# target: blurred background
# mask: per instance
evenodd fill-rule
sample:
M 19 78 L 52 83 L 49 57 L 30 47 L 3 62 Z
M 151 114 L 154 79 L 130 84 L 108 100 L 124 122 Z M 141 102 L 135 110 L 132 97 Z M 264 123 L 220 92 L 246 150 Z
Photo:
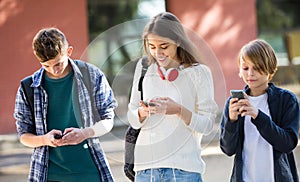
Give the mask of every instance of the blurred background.
M 40 64 L 33 55 L 31 43 L 34 36 L 39 29 L 53 26 L 58 28 L 64 32 L 69 42 L 74 48 L 72 59 L 80 59 L 97 65 L 106 75 L 113 89 L 119 105 L 116 111 L 116 120 L 114 129 L 110 136 L 104 136 L 103 138 L 107 151 L 111 153 L 113 161 L 120 167 L 122 162 L 123 142 L 124 133 L 128 123 L 126 115 L 136 60 L 142 56 L 142 41 L 141 36 L 144 26 L 152 17 L 161 12 L 168 11 L 173 13 L 179 18 L 191 39 L 202 54 L 204 63 L 208 65 L 212 70 L 215 87 L 215 98 L 219 106 L 219 114 L 220 114 L 231 89 L 242 89 L 244 84 L 238 76 L 237 55 L 240 48 L 247 42 L 256 38 L 262 38 L 271 44 L 275 50 L 279 61 L 278 71 L 273 80 L 278 85 L 292 91 L 300 97 L 300 89 L 299 85 L 300 77 L 300 0 L 250 0 L 246 1 L 230 0 L 209 1 L 205 0 L 72 0 L 0 0 L 0 105 L 0 180 L 7 173 L 13 173 L 14 169 L 9 169 L 10 165 L 18 166 L 25 163 L 25 171 L 22 177 L 26 174 L 28 166 L 28 158 L 31 150 L 24 148 L 18 143 L 13 115 L 15 96 L 21 79 L 40 68 Z M 218 140 L 218 119 L 213 133 L 204 139 L 204 145 L 208 148 Z M 12 156 L 12 150 L 17 154 Z M 298 154 L 296 161 L 300 161 Z
M 103 0 L 99 1 L 93 0 L 46 0 L 42 1 L 34 0 L 0 0 L 0 49 L 1 53 L 0 70 L 1 85 L 0 90 L 0 134 L 6 134 L 15 133 L 15 127 L 13 113 L 15 95 L 21 79 L 31 74 L 40 67 L 39 63 L 33 55 L 31 43 L 34 36 L 40 28 L 54 26 L 62 30 L 67 37 L 69 42 L 74 48 L 72 59 L 80 59 L 95 64 L 106 74 L 118 100 L 120 106 L 117 110 L 117 115 L 122 121 L 121 125 L 127 121 L 123 117 L 126 112 L 136 58 L 142 57 L 142 42 L 141 35 L 145 25 L 152 17 L 161 12 L 168 11 L 176 15 L 181 21 L 192 40 L 199 49 L 203 56 L 203 61 L 212 69 L 215 85 L 215 96 L 221 110 L 230 89 L 241 89 L 244 84 L 238 76 L 237 59 L 238 52 L 242 45 L 256 38 L 262 38 L 269 42 L 276 51 L 279 62 L 279 69 L 273 81 L 298 93 L 298 85 L 300 77 L 297 72 L 300 61 L 300 0 L 250 0 L 244 3 L 238 0 L 222 1 L 191 0 L 187 2 L 182 0 Z

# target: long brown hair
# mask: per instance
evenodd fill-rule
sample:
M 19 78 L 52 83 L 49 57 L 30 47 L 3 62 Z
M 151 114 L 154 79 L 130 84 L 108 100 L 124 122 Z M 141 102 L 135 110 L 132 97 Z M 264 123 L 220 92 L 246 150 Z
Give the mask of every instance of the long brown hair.
M 177 49 L 177 55 L 181 62 L 190 65 L 201 62 L 200 61 L 200 57 L 197 52 L 196 48 L 192 42 L 190 40 L 185 32 L 183 27 L 181 23 L 177 17 L 171 13 L 167 12 L 164 12 L 157 15 L 145 26 L 143 34 L 144 48 L 144 52 L 149 56 L 150 64 L 156 62 L 154 58 L 149 52 L 148 48 L 149 46 L 147 41 L 147 37 L 149 34 L 153 34 L 173 40 L 178 46 Z

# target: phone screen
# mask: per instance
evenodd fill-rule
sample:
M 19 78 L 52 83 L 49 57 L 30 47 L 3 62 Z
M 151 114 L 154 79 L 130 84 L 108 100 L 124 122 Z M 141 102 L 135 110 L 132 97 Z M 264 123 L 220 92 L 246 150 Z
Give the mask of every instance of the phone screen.
M 244 99 L 244 95 L 242 90 L 231 90 L 230 92 L 232 97 L 234 98 L 243 99 Z
M 143 101 L 143 104 L 146 106 L 157 106 L 155 104 L 151 102 Z

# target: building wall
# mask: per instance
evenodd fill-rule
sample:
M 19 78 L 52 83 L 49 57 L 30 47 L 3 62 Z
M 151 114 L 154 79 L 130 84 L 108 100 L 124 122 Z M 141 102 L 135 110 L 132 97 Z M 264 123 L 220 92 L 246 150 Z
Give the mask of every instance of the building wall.
M 208 47 L 212 50 L 216 57 L 218 63 L 212 63 L 215 59 L 212 55 L 206 57 L 206 62 L 211 68 L 214 76 L 215 92 L 216 100 L 221 108 L 224 104 L 225 100 L 229 95 L 229 89 L 243 89 L 244 84 L 238 75 L 237 60 L 237 56 L 240 49 L 244 44 L 253 39 L 257 38 L 257 30 L 256 13 L 255 0 L 242 1 L 240 0 L 220 0 L 216 1 L 202 0 L 167 0 L 167 10 L 175 14 L 185 26 L 192 30 L 207 43 Z M 207 52 L 207 46 L 206 49 L 201 49 L 201 51 Z M 219 66 L 222 69 L 218 69 Z M 220 74 L 221 71 L 224 74 Z
M 88 42 L 87 11 L 87 5 L 85 0 L 41 0 L 0 0 L 0 56 L 0 112 L 0 134 L 15 133 L 15 121 L 13 117 L 13 112 L 16 92 L 21 79 L 31 74 L 41 66 L 32 53 L 32 39 L 39 29 L 54 26 L 63 31 L 67 37 L 70 44 L 74 47 L 73 56 L 75 58 L 79 58 L 87 46 Z

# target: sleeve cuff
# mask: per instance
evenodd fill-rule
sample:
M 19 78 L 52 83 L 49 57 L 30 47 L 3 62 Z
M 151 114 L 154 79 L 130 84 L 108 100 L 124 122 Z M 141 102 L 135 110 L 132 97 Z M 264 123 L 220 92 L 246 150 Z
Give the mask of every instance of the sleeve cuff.
M 97 122 L 92 126 L 90 127 L 92 128 L 94 132 L 94 136 L 92 137 L 98 137 L 103 135 L 109 132 L 110 132 L 113 127 L 114 121 L 113 119 L 105 119 L 107 120 L 102 120 Z

